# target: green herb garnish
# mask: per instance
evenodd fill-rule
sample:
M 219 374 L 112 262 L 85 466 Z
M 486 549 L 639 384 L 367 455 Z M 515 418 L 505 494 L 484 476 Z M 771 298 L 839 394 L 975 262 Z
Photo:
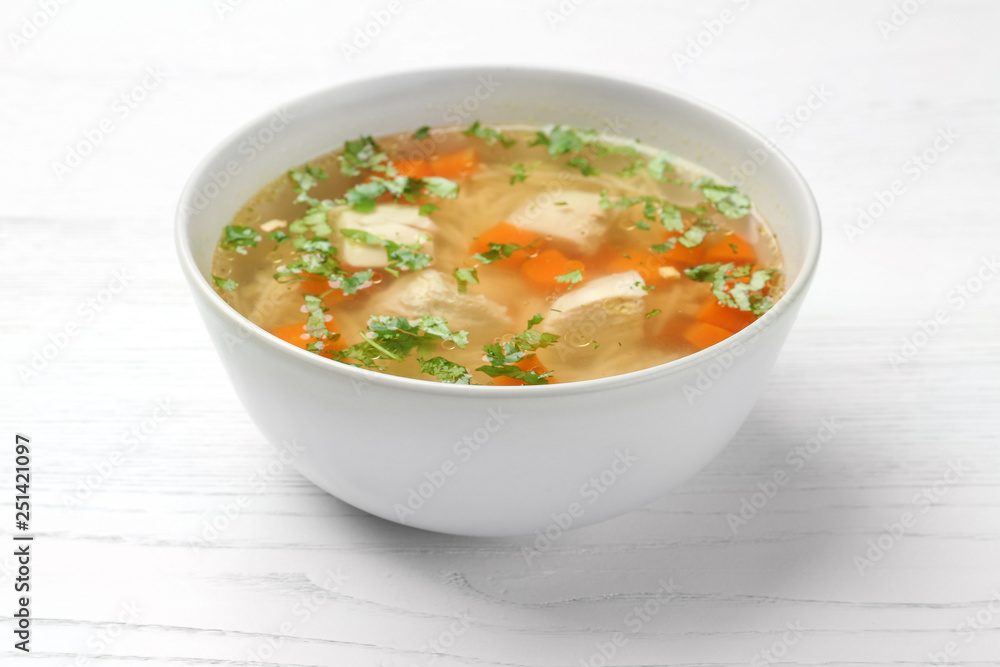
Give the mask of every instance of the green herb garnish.
M 213 274 L 212 277 L 215 283 L 220 289 L 229 291 L 238 288 L 238 284 L 235 280 L 221 278 Z
M 509 183 L 513 185 L 518 182 L 524 182 L 527 178 L 530 172 L 536 168 L 541 163 L 535 162 L 526 165 L 523 163 L 515 163 L 509 166 L 512 174 Z
M 617 175 L 624 178 L 631 178 L 636 176 L 647 164 L 642 160 L 635 160 L 627 166 L 619 170 L 616 174 Z
M 454 269 L 453 274 L 457 281 L 458 287 L 458 292 L 462 294 L 466 293 L 468 284 L 474 285 L 479 283 L 477 270 L 475 268 L 462 267 Z
M 363 333 L 363 341 L 336 353 L 338 360 L 353 359 L 363 366 L 385 370 L 378 362 L 381 358 L 401 361 L 416 348 L 422 354 L 431 353 L 439 342 L 451 341 L 458 347 L 464 349 L 468 342 L 468 332 L 463 331 L 453 332 L 448 328 L 447 323 L 443 318 L 426 315 L 412 320 L 404 317 L 374 316 L 368 319 L 368 331 Z
M 666 173 L 675 171 L 671 162 L 672 158 L 672 154 L 665 152 L 660 152 L 649 161 L 647 165 L 648 171 L 658 180 L 662 181 L 667 180 Z
M 256 246 L 261 239 L 261 237 L 257 231 L 250 227 L 237 225 L 227 225 L 223 231 L 223 237 L 219 244 L 223 249 L 235 251 L 241 254 L 247 254 L 247 248 Z
M 578 269 L 562 275 L 554 277 L 557 282 L 568 284 L 573 284 L 581 282 L 583 278 L 582 270 Z
M 433 258 L 419 251 L 423 242 L 411 244 L 400 244 L 388 239 L 383 238 L 365 230 L 349 229 L 341 229 L 340 233 L 345 237 L 363 244 L 374 245 L 381 245 L 386 249 L 389 265 L 385 270 L 397 277 L 400 270 L 416 271 L 428 267 Z
M 483 349 L 490 364 L 475 369 L 492 377 L 507 376 L 533 385 L 546 384 L 554 372 L 539 373 L 535 371 L 526 371 L 515 365 L 525 359 L 533 356 L 537 349 L 548 347 L 556 343 L 560 337 L 555 334 L 537 332 L 532 328 L 543 320 L 541 314 L 536 314 L 528 322 L 527 328 L 522 332 L 515 335 L 509 340 L 495 344 L 485 345 Z
M 700 190 L 705 199 L 714 205 L 717 210 L 725 216 L 732 219 L 743 217 L 750 212 L 751 204 L 749 197 L 742 193 L 734 186 L 725 186 L 717 184 L 710 179 L 704 178 L 698 180 L 692 185 L 693 189 Z
M 421 373 L 432 375 L 442 382 L 467 385 L 471 383 L 472 376 L 464 366 L 450 361 L 442 357 L 438 356 L 426 360 L 422 359 L 418 359 Z
M 593 167 L 587 159 L 581 156 L 578 156 L 571 159 L 567 162 L 567 166 L 579 169 L 583 176 L 594 176 L 600 174 L 599 170 Z
M 280 230 L 275 231 L 270 233 L 267 238 L 275 241 L 277 245 L 278 245 L 292 237 Z
M 712 283 L 712 293 L 723 305 L 740 310 L 751 312 L 758 317 L 775 305 L 771 298 L 760 293 L 778 270 L 771 268 L 753 269 L 753 265 L 747 264 L 738 267 L 733 263 L 709 263 L 685 269 L 684 274 L 693 280 Z M 749 276 L 749 281 L 745 282 L 739 279 Z
M 338 159 L 340 163 L 340 173 L 345 176 L 359 176 L 362 170 L 367 169 L 381 171 L 385 171 L 387 167 L 387 157 L 371 136 L 363 136 L 356 140 L 346 141 L 342 152 Z
M 483 264 L 489 264 L 509 257 L 515 252 L 522 250 L 528 250 L 541 238 L 539 237 L 526 246 L 517 244 L 511 244 L 489 243 L 489 250 L 472 255 L 472 258 Z
M 612 202 L 608 197 L 607 189 L 601 191 L 600 207 L 604 210 L 613 209 L 627 209 L 642 203 L 642 214 L 646 222 L 660 222 L 664 228 L 670 231 L 680 231 L 684 230 L 680 207 L 672 203 L 662 199 L 650 196 L 622 197 Z M 637 227 L 644 229 L 649 229 L 649 225 L 640 220 L 636 222 Z
M 498 142 L 505 148 L 509 148 L 516 144 L 515 140 L 508 137 L 501 132 L 494 129 L 482 126 L 479 121 L 475 121 L 472 126 L 463 131 L 463 135 L 474 136 L 485 139 L 487 144 L 491 146 Z

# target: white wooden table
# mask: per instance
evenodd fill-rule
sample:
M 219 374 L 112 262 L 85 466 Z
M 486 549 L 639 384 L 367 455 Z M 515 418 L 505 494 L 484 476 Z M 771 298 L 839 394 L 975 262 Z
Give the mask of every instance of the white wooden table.
M 1000 51 L 996 36 L 1000 5 L 989 0 L 846 2 L 447 2 L 279 3 L 202 0 L 162 2 L 12 0 L 3 5 L 0 53 L 0 259 L 3 335 L 0 574 L 0 663 L 52 665 L 684 665 L 1000 665 L 1000 282 L 994 262 L 1000 248 Z M 429 534 L 377 520 L 322 493 L 285 465 L 252 426 L 222 372 L 175 263 L 172 207 L 195 162 L 234 127 L 284 100 L 332 83 L 404 67 L 478 62 L 551 65 L 622 74 L 688 91 L 737 114 L 770 137 L 801 167 L 820 200 L 827 235 L 819 277 L 756 410 L 726 451 L 695 479 L 650 506 L 605 524 L 574 531 L 529 564 L 520 552 L 532 539 L 470 539 Z M 32 437 L 31 654 L 14 650 L 14 437 L 17 431 Z

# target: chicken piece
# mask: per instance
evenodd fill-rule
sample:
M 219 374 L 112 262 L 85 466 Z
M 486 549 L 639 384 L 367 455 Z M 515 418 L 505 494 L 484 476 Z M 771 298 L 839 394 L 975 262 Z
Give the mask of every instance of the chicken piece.
M 416 318 L 427 314 L 445 319 L 452 331 L 465 330 L 470 333 L 509 330 L 511 323 L 507 308 L 489 299 L 484 295 L 459 294 L 456 279 L 431 269 L 426 269 L 402 277 L 386 290 L 373 298 L 369 309 L 373 314 Z
M 334 228 L 338 231 L 345 229 L 361 230 L 401 245 L 420 244 L 420 252 L 433 256 L 433 245 L 432 238 L 437 226 L 427 217 L 419 215 L 418 207 L 395 204 L 381 204 L 371 213 L 361 213 L 345 207 L 331 213 Z M 341 261 L 351 266 L 361 268 L 381 268 L 389 265 L 388 252 L 384 246 L 362 243 L 339 235 L 338 241 Z
M 536 200 L 529 201 L 513 213 L 508 219 L 511 224 L 547 236 L 552 236 L 554 240 L 560 241 L 585 254 L 592 254 L 598 248 L 603 237 L 608 229 L 608 217 L 600 206 L 600 198 L 598 194 L 579 191 L 568 191 L 554 195 L 554 200 L 540 203 Z
M 645 282 L 637 271 L 628 271 L 593 280 L 577 287 L 555 301 L 539 328 L 544 331 L 560 335 L 557 345 L 538 350 L 538 358 L 546 367 L 556 371 L 556 377 L 561 381 L 570 381 L 596 375 L 613 375 L 645 367 L 640 352 L 644 329 Z

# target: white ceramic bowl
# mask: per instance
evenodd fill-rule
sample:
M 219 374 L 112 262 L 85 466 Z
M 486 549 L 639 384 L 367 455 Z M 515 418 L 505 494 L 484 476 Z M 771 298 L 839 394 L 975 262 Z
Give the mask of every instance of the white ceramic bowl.
M 214 344 L 249 415 L 269 441 L 294 453 L 297 470 L 329 493 L 376 516 L 424 529 L 464 535 L 497 536 L 542 532 L 550 537 L 642 507 L 697 472 L 728 443 L 748 415 L 794 320 L 815 269 L 820 247 L 820 220 L 814 198 L 799 172 L 763 137 L 735 119 L 685 95 L 595 75 L 531 68 L 483 67 L 408 72 L 339 85 L 295 101 L 252 122 L 225 140 L 200 164 L 184 190 L 177 215 L 177 242 L 182 266 Z M 384 375 L 325 359 L 283 342 L 246 321 L 214 292 L 209 283 L 212 252 L 223 228 L 249 196 L 281 174 L 362 134 L 381 135 L 424 126 L 467 125 L 476 119 L 486 123 L 562 123 L 579 127 L 612 130 L 689 158 L 730 179 L 741 169 L 751 177 L 742 185 L 778 235 L 784 255 L 787 291 L 776 307 L 743 331 L 704 351 L 664 365 L 604 379 L 545 386 L 457 386 Z

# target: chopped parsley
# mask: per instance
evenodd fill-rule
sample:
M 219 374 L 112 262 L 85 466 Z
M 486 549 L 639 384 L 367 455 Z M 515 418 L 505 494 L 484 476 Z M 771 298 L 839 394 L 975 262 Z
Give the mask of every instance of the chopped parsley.
M 230 291 L 228 290 L 233 290 L 238 287 L 238 283 L 234 280 L 221 278 L 213 274 L 212 277 L 215 283 L 220 289 Z
M 400 244 L 388 239 L 383 238 L 365 230 L 349 229 L 341 229 L 340 233 L 349 239 L 368 245 L 381 245 L 386 249 L 389 265 L 385 270 L 397 277 L 401 270 L 416 271 L 428 267 L 432 260 L 430 256 L 420 252 L 422 242 L 410 244 Z
M 515 145 L 516 141 L 508 137 L 501 132 L 491 128 L 485 127 L 477 120 L 470 127 L 462 132 L 467 136 L 474 136 L 485 139 L 487 144 L 491 146 L 498 142 L 505 148 L 509 148 Z
M 653 309 L 645 315 L 646 319 L 650 319 L 662 313 L 663 312 L 659 309 Z
M 659 153 L 650 160 L 646 166 L 649 172 L 658 180 L 663 181 L 667 180 L 666 173 L 675 171 L 671 161 L 673 156 L 669 153 L 664 151 Z
M 581 156 L 578 156 L 571 159 L 567 162 L 567 166 L 579 169 L 583 176 L 590 176 L 599 175 L 600 173 L 597 169 L 592 167 L 589 160 Z
M 450 361 L 439 356 L 428 359 L 418 359 L 420 366 L 420 372 L 435 376 L 439 381 L 448 383 L 469 385 L 471 382 L 472 376 L 464 366 Z
M 419 197 L 430 196 L 453 199 L 458 196 L 459 186 L 453 181 L 441 177 L 429 176 L 421 179 L 397 175 L 391 178 L 372 176 L 369 181 L 355 185 L 346 192 L 342 200 L 336 200 L 334 204 L 346 204 L 358 212 L 371 213 L 376 209 L 378 199 L 387 194 L 397 201 L 416 202 Z M 425 215 L 437 209 L 423 209 Z
M 448 329 L 447 321 L 442 318 L 429 315 L 425 315 L 420 318 L 409 319 L 404 317 L 371 316 L 361 342 L 335 353 L 338 360 L 353 359 L 360 366 L 385 370 L 379 363 L 382 358 L 400 362 L 415 349 L 422 355 L 432 352 L 438 343 L 451 340 L 457 347 L 464 349 L 468 342 L 468 332 L 462 331 L 455 332 Z
M 458 184 L 446 178 L 434 176 L 429 176 L 418 180 L 424 191 L 430 195 L 449 199 L 457 197 L 459 190 Z
M 316 340 L 309 343 L 305 349 L 315 353 L 320 353 L 324 351 L 326 341 L 333 342 L 340 339 L 340 334 L 331 332 L 327 327 L 326 309 L 322 304 L 322 297 L 314 295 L 306 294 L 304 298 L 304 308 L 308 315 L 305 330 L 307 334 Z
M 709 263 L 686 269 L 683 273 L 692 280 L 712 283 L 712 292 L 723 305 L 740 310 L 751 312 L 758 317 L 775 305 L 771 298 L 761 293 L 778 270 L 771 268 L 764 268 L 753 270 L 753 264 L 746 264 L 738 267 L 733 263 Z M 740 280 L 749 277 L 747 281 Z
M 267 238 L 275 241 L 277 245 L 278 245 L 292 237 L 280 230 L 275 231 L 270 233 Z
M 414 133 L 413 138 L 417 140 L 421 140 L 427 138 L 430 132 L 430 127 L 425 125 L 421 127 Z
M 528 326 L 524 331 L 513 336 L 510 340 L 483 346 L 483 350 L 490 365 L 475 369 L 494 378 L 504 376 L 523 381 L 527 384 L 548 384 L 548 379 L 553 375 L 552 371 L 544 373 L 520 368 L 517 364 L 528 358 L 532 357 L 537 349 L 548 347 L 556 343 L 559 338 L 557 334 L 536 332 L 533 327 L 541 322 L 543 318 L 539 313 L 528 320 Z
M 307 165 L 302 171 L 289 170 L 288 174 L 294 183 L 293 190 L 298 194 L 295 203 L 315 201 L 308 194 L 309 190 L 313 187 L 320 181 L 328 179 L 328 174 L 320 167 L 315 167 Z
M 646 163 L 642 160 L 635 160 L 627 166 L 616 172 L 616 175 L 625 178 L 631 178 L 639 174 L 645 166 L 646 168 Z
M 513 174 L 510 179 L 510 184 L 513 185 L 518 182 L 524 182 L 527 178 L 530 172 L 536 168 L 541 163 L 537 162 L 534 162 L 527 165 L 519 162 L 510 165 L 510 169 Z
M 453 274 L 457 281 L 458 287 L 458 292 L 462 294 L 466 293 L 468 284 L 474 285 L 479 283 L 477 270 L 475 268 L 462 267 L 454 269 Z
M 342 153 L 338 156 L 341 174 L 345 176 L 359 176 L 362 170 L 386 171 L 387 157 L 371 136 L 363 136 L 358 139 L 346 141 Z
M 550 128 L 537 131 L 535 139 L 529 146 L 547 146 L 550 157 L 557 158 L 567 153 L 581 152 L 585 144 L 584 140 L 571 128 L 564 126 L 554 126 Z
M 219 245 L 224 249 L 235 251 L 241 254 L 247 254 L 247 248 L 252 247 L 256 247 L 261 238 L 257 231 L 250 227 L 237 225 L 227 225 L 223 231 L 223 237 Z
M 348 295 L 355 294 L 363 285 L 367 283 L 374 277 L 374 270 L 367 269 L 353 273 L 341 272 L 338 276 L 337 281 L 339 288 L 343 293 Z
M 515 252 L 522 250 L 527 250 L 540 239 L 536 239 L 527 246 L 516 244 L 489 243 L 489 250 L 472 255 L 472 258 L 483 264 L 489 264 L 509 257 Z
M 579 269 L 554 277 L 557 282 L 568 284 L 575 284 L 583 281 L 583 275 L 581 270 Z
M 607 190 L 602 190 L 600 204 L 601 210 L 616 209 L 627 209 L 642 203 L 642 212 L 644 220 L 637 221 L 635 225 L 641 229 L 650 229 L 648 222 L 659 221 L 667 231 L 680 231 L 684 230 L 680 207 L 660 198 L 649 196 L 622 197 L 615 201 L 609 200 Z
M 700 190 L 705 199 L 714 205 L 716 209 L 726 217 L 732 219 L 743 217 L 750 212 L 751 204 L 749 197 L 742 193 L 734 186 L 726 186 L 720 185 L 707 178 L 697 179 L 692 186 L 693 189 Z
M 571 157 L 567 165 L 579 169 L 584 176 L 598 175 L 600 173 L 590 162 L 590 158 L 601 158 L 610 154 L 638 155 L 638 151 L 633 147 L 610 144 L 600 140 L 600 135 L 594 130 L 579 130 L 566 126 L 547 126 L 538 132 L 530 146 L 546 146 L 551 158 L 556 159 L 565 155 Z
M 678 242 L 683 246 L 689 248 L 695 247 L 701 244 L 708 233 L 717 229 L 709 220 L 698 220 L 693 224 L 678 238 Z

